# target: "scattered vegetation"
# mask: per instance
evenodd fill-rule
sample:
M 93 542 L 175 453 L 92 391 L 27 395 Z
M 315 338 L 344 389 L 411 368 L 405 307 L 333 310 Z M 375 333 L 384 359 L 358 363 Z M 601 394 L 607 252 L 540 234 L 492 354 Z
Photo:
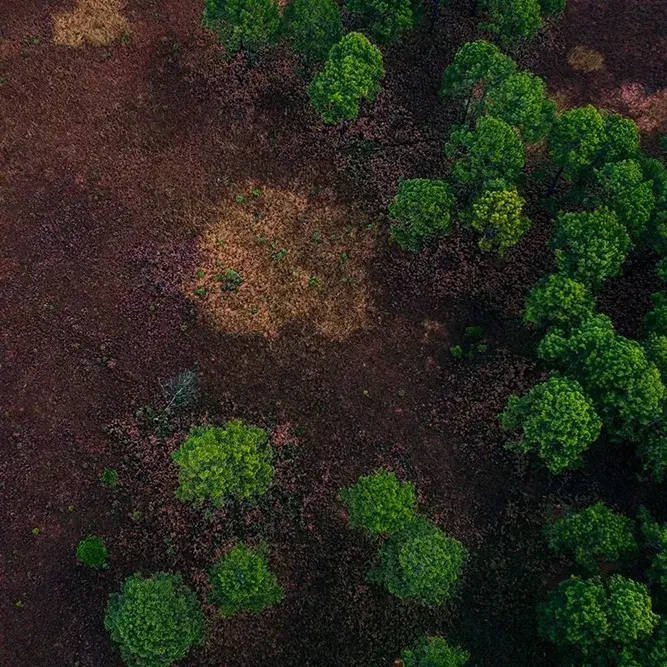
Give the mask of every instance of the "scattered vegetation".
M 79 561 L 85 565 L 95 569 L 100 569 L 108 566 L 108 551 L 104 541 L 100 536 L 91 535 L 81 540 L 78 545 L 76 551 L 76 556 Z

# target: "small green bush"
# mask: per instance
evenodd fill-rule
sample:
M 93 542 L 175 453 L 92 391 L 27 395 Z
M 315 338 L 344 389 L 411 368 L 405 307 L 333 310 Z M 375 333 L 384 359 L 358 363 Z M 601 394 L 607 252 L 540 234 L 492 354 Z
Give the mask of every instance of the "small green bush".
M 399 482 L 394 473 L 386 470 L 380 469 L 370 475 L 360 477 L 354 487 L 340 491 L 341 499 L 348 509 L 351 526 L 362 528 L 375 535 L 391 535 L 403 529 L 414 520 L 416 508 L 416 497 L 414 485 L 408 482 Z
M 371 582 L 384 584 L 390 593 L 398 597 L 413 600 L 421 604 L 433 606 L 442 604 L 452 593 L 460 575 L 468 554 L 467 548 L 458 541 L 449 537 L 441 530 L 423 518 L 417 517 L 408 527 L 392 536 L 380 546 L 380 565 L 368 575 Z
M 554 273 L 542 278 L 535 283 L 527 297 L 523 317 L 526 323 L 539 326 L 556 325 L 561 327 L 575 325 L 594 312 L 595 300 L 584 284 L 576 281 L 563 273 Z
M 423 638 L 421 641 L 414 649 L 403 651 L 401 657 L 402 663 L 402 667 L 462 667 L 469 661 L 469 653 L 456 646 L 453 647 L 448 644 L 443 637 L 437 636 Z
M 118 472 L 114 469 L 104 469 L 100 476 L 100 481 L 105 485 L 111 487 L 116 487 L 119 481 L 119 477 Z
M 123 660 L 133 667 L 168 667 L 185 656 L 192 644 L 202 644 L 204 631 L 204 618 L 194 593 L 182 583 L 181 577 L 161 572 L 145 578 L 138 572 L 126 579 L 120 591 L 111 595 L 106 611 L 104 623 L 113 641 L 119 644 Z
M 209 579 L 213 589 L 211 600 L 218 605 L 221 616 L 230 617 L 242 611 L 246 611 L 255 614 L 279 603 L 284 598 L 284 591 L 268 567 L 266 548 L 263 546 L 256 550 L 251 549 L 240 543 L 211 567 Z
M 199 505 L 208 502 L 221 507 L 230 498 L 253 501 L 266 492 L 270 486 L 273 478 L 272 453 L 265 431 L 259 428 L 248 426 L 237 420 L 231 420 L 224 427 L 206 426 L 193 429 L 178 450 L 171 455 L 179 470 L 179 486 L 176 493 L 181 500 Z
M 76 551 L 76 556 L 79 561 L 88 566 L 97 569 L 103 568 L 107 567 L 108 559 L 108 552 L 104 540 L 100 536 L 91 535 L 81 540 L 78 545 Z
M 597 571 L 601 558 L 613 563 L 627 555 L 635 553 L 638 547 L 633 534 L 633 523 L 631 519 L 608 508 L 601 501 L 578 512 L 574 512 L 565 518 L 545 525 L 545 532 L 549 546 L 555 551 L 572 556 L 577 564 L 590 572 Z
M 399 182 L 397 196 L 389 207 L 389 214 L 394 221 L 390 228 L 391 235 L 397 242 L 401 248 L 415 252 L 421 250 L 425 242 L 431 239 L 436 239 L 449 235 L 451 228 L 451 210 L 454 203 L 454 198 L 450 187 L 444 180 L 412 179 Z

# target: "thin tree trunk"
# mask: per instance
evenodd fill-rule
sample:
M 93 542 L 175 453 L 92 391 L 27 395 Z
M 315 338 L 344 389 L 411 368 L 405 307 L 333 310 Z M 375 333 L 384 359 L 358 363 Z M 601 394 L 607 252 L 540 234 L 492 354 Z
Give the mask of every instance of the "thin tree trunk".
M 565 167 L 561 166 L 558 170 L 546 194 L 546 197 L 550 197 L 553 193 L 563 172 Z

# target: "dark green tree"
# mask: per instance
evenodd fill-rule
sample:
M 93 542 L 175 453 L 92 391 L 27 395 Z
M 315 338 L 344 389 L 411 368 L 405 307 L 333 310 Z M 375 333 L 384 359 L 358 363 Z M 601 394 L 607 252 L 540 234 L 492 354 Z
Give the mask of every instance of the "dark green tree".
M 417 18 L 414 11 L 416 5 L 409 0 L 347 0 L 346 5 L 348 10 L 354 14 L 360 15 L 366 27 L 379 42 L 384 43 L 394 41 L 404 32 L 413 28 Z
M 541 26 L 541 10 L 538 0 L 486 0 L 485 6 L 489 16 L 489 22 L 480 27 L 494 33 L 503 44 L 513 44 L 520 41 L 533 38 Z
M 421 250 L 425 242 L 447 236 L 451 229 L 451 212 L 454 202 L 454 197 L 450 187 L 444 180 L 412 179 L 400 182 L 396 197 L 389 207 L 389 214 L 393 221 L 390 228 L 391 235 L 401 248 L 417 252 Z
M 279 36 L 280 20 L 280 11 L 276 0 L 205 0 L 205 8 L 202 21 L 203 25 L 216 33 L 221 43 L 229 53 L 243 51 L 253 56 L 257 55 L 260 51 L 276 42 Z
M 651 562 L 647 574 L 650 583 L 656 583 L 667 590 L 667 524 L 656 521 L 645 506 L 640 506 L 638 513 L 638 517 L 641 529 L 643 544 L 651 559 Z
M 566 0 L 538 0 L 542 14 L 548 16 L 559 16 L 563 14 L 565 10 L 566 6 Z
M 658 627 L 648 639 L 639 642 L 633 646 L 624 647 L 620 659 L 618 663 L 618 667 L 664 667 L 667 663 L 667 620 L 662 620 Z
M 342 35 L 342 28 L 340 11 L 334 0 L 291 0 L 284 9 L 282 31 L 294 49 L 307 63 L 322 62 L 326 59 L 332 46 L 339 41 Z
M 575 380 L 553 374 L 549 379 L 537 385 L 522 397 L 511 396 L 505 409 L 499 416 L 501 426 L 507 430 L 522 430 L 522 440 L 508 444 L 506 448 L 524 453 L 535 450 L 538 456 L 552 473 L 557 474 L 569 467 L 580 465 L 582 453 L 598 438 L 601 428 L 601 422 L 590 399 L 586 396 L 580 384 Z
M 527 297 L 523 316 L 524 322 L 540 326 L 554 325 L 564 327 L 576 325 L 583 319 L 593 313 L 595 306 L 595 300 L 584 284 L 576 281 L 565 274 L 559 272 L 544 277 L 538 280 L 532 288 Z
M 108 552 L 104 540 L 100 536 L 92 535 L 81 540 L 77 546 L 76 555 L 77 559 L 82 563 L 90 567 L 97 569 L 108 567 Z
M 392 471 L 381 469 L 369 475 L 360 477 L 353 487 L 341 490 L 340 495 L 342 501 L 348 509 L 350 522 L 353 527 L 362 528 L 374 535 L 391 535 L 407 527 L 414 519 L 416 511 L 416 497 L 414 485 L 408 482 L 400 482 Z
M 373 101 L 381 89 L 380 82 L 385 73 L 382 56 L 379 50 L 366 39 L 362 34 L 353 32 L 348 34 L 332 47 L 323 70 L 314 78 L 309 87 L 309 95 L 314 108 L 321 116 L 324 123 L 333 124 L 345 120 L 353 120 L 357 118 L 361 100 Z
M 620 222 L 616 213 L 606 208 L 600 208 L 594 211 L 563 213 L 557 217 L 554 235 L 548 245 L 554 249 L 557 267 L 569 276 L 593 289 L 599 288 L 605 279 L 620 274 L 624 260 L 631 247 L 631 242 L 625 226 Z
M 424 637 L 415 648 L 410 650 L 403 650 L 401 657 L 402 667 L 462 667 L 469 661 L 469 653 L 456 646 L 450 646 L 443 637 L 438 636 Z
M 119 644 L 123 660 L 133 667 L 168 667 L 185 656 L 192 644 L 202 644 L 204 631 L 204 618 L 194 593 L 182 583 L 181 577 L 164 573 L 157 573 L 145 578 L 137 572 L 125 580 L 120 592 L 111 595 L 106 611 L 104 624 L 113 641 Z

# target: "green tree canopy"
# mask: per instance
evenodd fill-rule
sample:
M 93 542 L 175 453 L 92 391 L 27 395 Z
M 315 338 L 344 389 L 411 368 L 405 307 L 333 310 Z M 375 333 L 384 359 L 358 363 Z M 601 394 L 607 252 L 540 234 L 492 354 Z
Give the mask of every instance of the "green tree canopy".
M 205 8 L 202 20 L 203 25 L 216 33 L 221 43 L 229 53 L 235 53 L 242 50 L 254 56 L 263 49 L 277 41 L 280 27 L 280 11 L 276 0 L 205 0 Z
M 340 497 L 348 510 L 351 526 L 362 528 L 375 535 L 390 535 L 398 532 L 408 526 L 414 520 L 416 509 L 416 497 L 414 485 L 408 482 L 400 482 L 392 471 L 381 469 L 369 475 L 361 476 L 353 487 L 341 490 Z
M 651 558 L 651 563 L 647 572 L 648 578 L 651 583 L 656 583 L 667 591 L 667 524 L 656 521 L 646 507 L 640 506 L 638 513 L 638 517 L 640 524 L 642 537 L 644 546 L 649 553 Z
M 594 211 L 563 213 L 557 217 L 554 235 L 548 245 L 555 250 L 556 263 L 559 270 L 591 288 L 598 288 L 606 278 L 620 274 L 624 260 L 631 247 L 631 243 L 626 229 L 614 212 L 606 208 L 600 208 Z
M 538 0 L 542 14 L 549 16 L 559 16 L 563 14 L 565 10 L 566 6 L 566 0 Z
M 323 70 L 314 78 L 309 87 L 309 95 L 314 108 L 321 115 L 323 122 L 333 124 L 345 120 L 354 120 L 358 117 L 360 101 L 365 99 L 372 103 L 381 89 L 380 82 L 385 73 L 381 53 L 363 34 L 353 32 L 348 34 L 332 47 Z
M 451 229 L 451 212 L 454 202 L 454 197 L 450 187 L 444 180 L 412 179 L 400 182 L 396 197 L 389 207 L 389 215 L 394 221 L 390 228 L 391 235 L 403 249 L 418 252 L 428 240 L 441 238 L 449 234 Z
M 410 650 L 404 650 L 401 655 L 402 667 L 462 667 L 468 662 L 469 656 L 468 652 L 458 647 L 449 645 L 443 637 L 438 636 L 424 637 L 415 648 Z
M 360 15 L 366 27 L 378 41 L 384 43 L 394 41 L 404 32 L 413 28 L 417 18 L 414 11 L 416 6 L 409 0 L 347 0 L 346 5 L 350 12 Z
M 204 618 L 194 593 L 182 583 L 181 577 L 160 572 L 145 578 L 138 572 L 126 579 L 120 591 L 111 595 L 106 611 L 104 624 L 113 641 L 119 644 L 123 660 L 134 667 L 168 667 L 185 656 L 192 644 L 202 644 L 204 631 Z
M 526 143 L 534 143 L 543 138 L 549 130 L 555 119 L 555 104 L 548 98 L 546 86 L 540 78 L 528 72 L 518 72 L 506 78 L 488 92 L 485 101 L 485 109 L 488 114 L 504 121 L 518 130 Z
M 540 278 L 531 289 L 527 297 L 523 316 L 524 322 L 538 326 L 555 325 L 564 327 L 575 325 L 594 312 L 595 300 L 584 284 L 576 281 L 563 273 L 559 272 Z
M 614 162 L 637 157 L 640 146 L 640 135 L 638 127 L 633 119 L 618 114 L 610 113 L 604 113 L 605 128 L 604 139 L 601 149 L 600 162 Z
M 273 478 L 272 453 L 266 434 L 262 429 L 246 425 L 237 420 L 231 420 L 223 427 L 207 426 L 193 429 L 178 450 L 171 455 L 179 470 L 179 484 L 177 495 L 181 500 L 199 505 L 208 502 L 221 507 L 230 497 L 240 500 L 254 500 L 267 491 Z
M 282 31 L 291 44 L 293 49 L 307 62 L 320 62 L 326 60 L 332 46 L 339 41 L 342 35 L 342 28 L 340 11 L 334 0 L 291 0 L 284 9 Z
M 641 434 L 637 451 L 642 461 L 644 472 L 648 474 L 655 482 L 662 483 L 667 477 L 667 415 L 663 413 L 660 423 L 652 425 Z
M 522 440 L 507 445 L 508 449 L 525 453 L 535 450 L 538 456 L 552 473 L 557 474 L 569 467 L 580 465 L 581 455 L 598 437 L 601 429 L 601 422 L 590 399 L 585 394 L 578 381 L 553 374 L 549 379 L 537 385 L 522 397 L 511 396 L 505 409 L 499 417 L 501 425 L 505 430 L 522 430 Z
M 502 43 L 509 44 L 534 37 L 541 26 L 541 9 L 538 0 L 486 0 L 485 6 L 489 16 L 489 22 L 483 25 L 482 28 L 489 30 L 495 34 Z
M 380 548 L 380 565 L 368 575 L 370 581 L 384 584 L 390 593 L 400 598 L 410 599 L 425 605 L 440 605 L 451 595 L 467 557 L 467 549 L 458 541 L 449 537 L 441 530 L 423 518 L 418 517 L 403 530 L 391 536 Z
M 633 532 L 633 520 L 608 508 L 601 501 L 597 503 L 577 512 L 573 512 L 563 519 L 548 523 L 545 527 L 546 538 L 551 549 L 562 554 L 571 555 L 577 564 L 591 573 L 598 571 L 599 563 L 603 559 L 609 562 L 616 562 L 622 557 L 636 552 L 638 548 Z

